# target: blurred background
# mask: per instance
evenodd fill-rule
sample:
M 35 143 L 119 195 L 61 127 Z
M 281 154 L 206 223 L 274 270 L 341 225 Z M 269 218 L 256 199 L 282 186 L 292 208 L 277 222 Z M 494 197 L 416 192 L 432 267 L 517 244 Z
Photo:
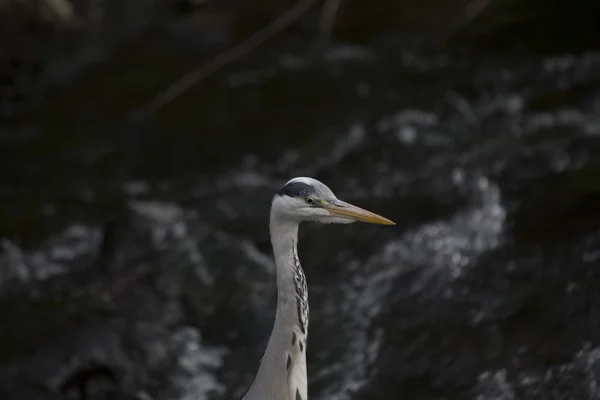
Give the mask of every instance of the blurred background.
M 397 227 L 302 225 L 299 248 L 309 286 L 312 313 L 307 358 L 311 400 L 412 399 L 427 400 L 600 399 L 600 1 L 511 0 L 287 0 L 3 0 L 0 4 L 0 392 L 1 400 L 53 400 L 70 399 L 211 400 L 240 399 L 252 381 L 272 327 L 276 295 L 268 227 L 271 195 L 293 176 L 312 176 L 323 181 L 341 198 L 397 221 Z

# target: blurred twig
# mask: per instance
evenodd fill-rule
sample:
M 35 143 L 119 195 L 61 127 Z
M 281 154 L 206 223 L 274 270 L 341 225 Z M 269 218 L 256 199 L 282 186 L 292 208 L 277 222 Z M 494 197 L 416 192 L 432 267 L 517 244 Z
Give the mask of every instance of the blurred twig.
M 65 0 L 47 0 L 46 3 L 55 13 L 57 17 L 64 21 L 68 21 L 72 19 L 75 15 L 73 5 L 69 1 Z
M 449 40 L 456 35 L 474 21 L 486 9 L 490 6 L 493 0 L 472 0 L 464 7 L 461 17 L 463 18 L 457 18 L 458 21 L 452 24 L 446 36 L 445 40 Z
M 233 61 L 244 56 L 249 52 L 258 47 L 285 29 L 307 12 L 318 0 L 300 0 L 269 24 L 256 32 L 246 39 L 233 47 L 223 52 L 197 68 L 189 72 L 173 83 L 165 90 L 156 95 L 151 102 L 134 111 L 131 116 L 134 121 L 139 122 L 143 121 L 163 107 L 176 99 L 203 79 L 212 74 L 224 66 Z
M 342 0 L 327 0 L 323 7 L 319 24 L 319 29 L 321 36 L 325 38 L 329 38 L 333 30 L 335 23 L 336 17 L 341 6 Z

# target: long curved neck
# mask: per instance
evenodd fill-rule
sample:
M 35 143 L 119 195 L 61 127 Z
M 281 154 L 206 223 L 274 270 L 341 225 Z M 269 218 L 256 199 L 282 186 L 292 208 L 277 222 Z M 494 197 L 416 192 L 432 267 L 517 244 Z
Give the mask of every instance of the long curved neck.
M 281 221 L 272 211 L 270 223 L 270 231 L 277 272 L 277 287 L 278 291 L 276 315 L 273 330 L 263 357 L 256 377 L 244 400 L 307 400 L 306 347 L 309 315 L 307 287 L 305 277 L 297 253 L 297 243 L 298 223 L 291 221 Z

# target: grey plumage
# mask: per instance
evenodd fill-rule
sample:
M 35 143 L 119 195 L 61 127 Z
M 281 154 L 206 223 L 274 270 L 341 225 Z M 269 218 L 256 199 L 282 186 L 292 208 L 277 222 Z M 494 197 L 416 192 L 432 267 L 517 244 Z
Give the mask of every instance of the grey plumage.
M 295 178 L 286 183 L 273 198 L 270 217 L 270 234 L 276 266 L 278 297 L 274 326 L 256 376 L 243 400 L 307 400 L 306 346 L 308 337 L 309 315 L 308 293 L 306 280 L 297 252 L 298 227 L 301 221 L 314 221 L 326 223 L 350 223 L 358 220 L 371 223 L 386 224 L 394 224 L 387 219 L 339 200 L 327 186 L 313 178 Z

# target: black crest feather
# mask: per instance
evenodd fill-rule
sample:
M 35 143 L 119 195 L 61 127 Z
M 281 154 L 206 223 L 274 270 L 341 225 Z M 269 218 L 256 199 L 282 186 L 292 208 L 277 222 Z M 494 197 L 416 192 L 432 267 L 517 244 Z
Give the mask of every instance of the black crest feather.
M 295 181 L 297 182 L 291 182 L 282 187 L 278 193 L 278 195 L 282 196 L 297 197 L 309 197 L 313 196 L 317 193 L 315 189 L 312 185 L 302 182 Z

